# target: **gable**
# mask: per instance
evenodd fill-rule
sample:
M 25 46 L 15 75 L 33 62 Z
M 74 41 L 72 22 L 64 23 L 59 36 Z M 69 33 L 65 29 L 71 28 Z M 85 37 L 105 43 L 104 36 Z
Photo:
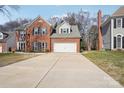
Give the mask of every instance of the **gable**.
M 77 25 L 70 25 L 69 23 L 65 22 L 61 23 L 61 24 L 57 26 L 56 31 L 56 32 L 51 35 L 51 38 L 80 38 L 81 37 L 80 34 L 79 30 Z M 61 28 L 69 28 L 67 32 L 69 33 L 61 33 Z
M 26 28 L 30 27 L 30 26 L 38 24 L 38 23 L 42 25 L 46 24 L 46 25 L 51 27 L 51 24 L 39 16 L 38 17 L 34 19 L 31 23 L 26 26 Z
M 65 22 L 61 23 L 61 24 L 57 26 L 56 31 L 56 33 L 60 33 L 61 35 L 61 29 L 69 29 L 69 33 L 70 31 L 71 25 L 69 23 Z
M 3 34 L 4 33 L 0 32 L 0 39 L 3 39 Z

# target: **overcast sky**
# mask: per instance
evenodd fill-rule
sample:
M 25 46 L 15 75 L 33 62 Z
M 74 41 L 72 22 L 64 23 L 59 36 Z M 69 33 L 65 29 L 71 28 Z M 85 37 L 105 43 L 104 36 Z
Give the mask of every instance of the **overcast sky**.
M 105 6 L 104 4 L 104 6 L 100 5 L 101 6 L 97 5 L 99 6 L 95 5 L 81 5 L 83 6 L 75 5 L 68 5 L 64 6 L 56 5 L 47 5 L 49 6 L 43 5 L 26 5 L 24 6 L 24 5 L 19 7 L 21 8 L 18 11 L 10 10 L 12 15 L 11 18 L 11 20 L 14 20 L 18 18 L 27 18 L 32 19 L 38 16 L 39 15 L 43 17 L 45 19 L 47 19 L 51 17 L 52 16 L 62 16 L 66 14 L 68 12 L 76 12 L 76 13 L 82 9 L 84 11 L 88 11 L 90 12 L 90 16 L 92 17 L 96 17 L 97 15 L 97 13 L 99 9 L 102 10 L 103 15 L 104 14 L 111 15 L 121 6 L 112 5 L 114 6 L 108 6 L 110 5 Z M 10 21 L 7 17 L 1 14 L 0 15 L 0 24 L 4 24 L 6 22 Z

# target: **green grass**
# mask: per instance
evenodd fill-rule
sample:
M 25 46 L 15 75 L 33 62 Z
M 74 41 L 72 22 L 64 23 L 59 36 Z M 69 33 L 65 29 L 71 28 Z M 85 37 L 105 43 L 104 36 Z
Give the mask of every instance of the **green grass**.
M 37 55 L 27 54 L 23 54 L 9 53 L 0 53 L 0 67 L 6 66 L 17 62 L 31 58 Z
M 94 63 L 103 70 L 116 80 L 121 83 L 124 87 L 124 52 L 118 51 L 99 51 L 101 52 L 96 51 L 93 51 L 85 53 L 82 54 Z

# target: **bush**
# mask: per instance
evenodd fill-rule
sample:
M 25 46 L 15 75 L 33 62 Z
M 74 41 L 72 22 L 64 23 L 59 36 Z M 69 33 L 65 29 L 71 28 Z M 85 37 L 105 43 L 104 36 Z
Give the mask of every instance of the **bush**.
M 50 52 L 49 49 L 45 49 L 45 52 Z

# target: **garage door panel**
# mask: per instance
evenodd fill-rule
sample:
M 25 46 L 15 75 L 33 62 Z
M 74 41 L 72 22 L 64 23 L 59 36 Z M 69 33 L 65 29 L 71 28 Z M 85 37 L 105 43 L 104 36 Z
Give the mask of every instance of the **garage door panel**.
M 54 49 L 53 48 L 54 52 L 76 52 L 77 47 L 76 44 L 77 43 L 54 43 L 53 47 Z

